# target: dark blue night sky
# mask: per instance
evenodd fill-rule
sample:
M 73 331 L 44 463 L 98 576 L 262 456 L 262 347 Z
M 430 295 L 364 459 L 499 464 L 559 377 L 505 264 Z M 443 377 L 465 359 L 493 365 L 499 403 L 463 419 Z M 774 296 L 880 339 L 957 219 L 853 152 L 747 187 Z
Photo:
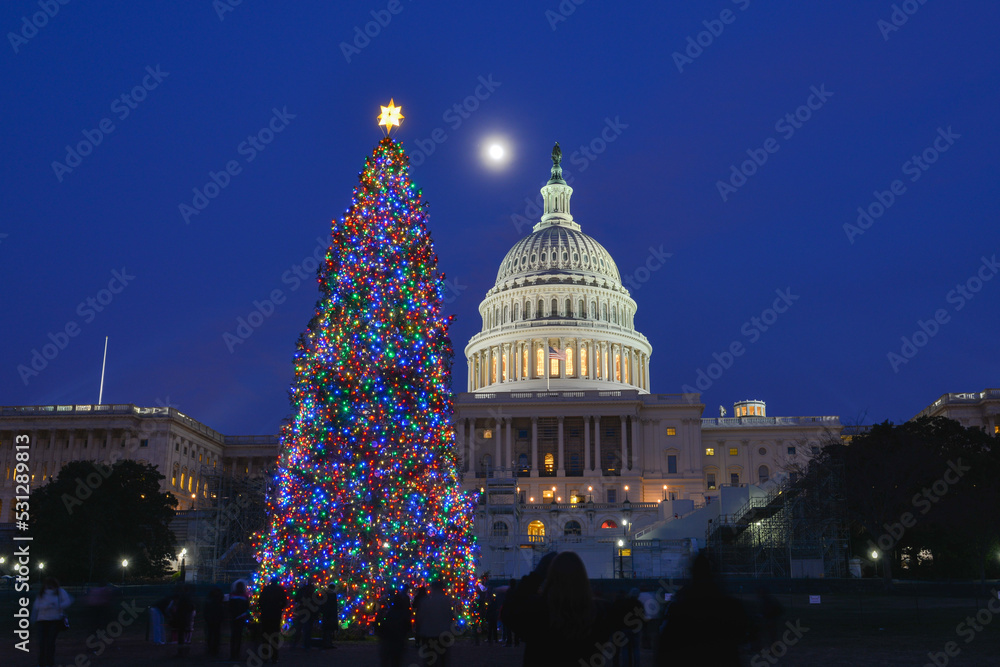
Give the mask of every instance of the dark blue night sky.
M 772 415 L 839 415 L 846 421 L 906 420 L 945 392 L 975 391 L 1000 384 L 998 191 L 999 7 L 995 2 L 809 2 L 746 0 L 690 3 L 530 2 L 448 3 L 398 1 L 267 3 L 260 0 L 118 3 L 15 0 L 0 7 L 3 79 L 0 268 L 4 291 L 0 405 L 97 402 L 104 336 L 110 336 L 104 403 L 171 404 L 225 434 L 275 432 L 286 414 L 295 340 L 311 317 L 318 290 L 302 267 L 348 204 L 360 168 L 381 136 L 374 117 L 391 96 L 404 108 L 400 138 L 413 158 L 413 177 L 431 204 L 431 230 L 450 286 L 456 389 L 465 390 L 464 345 L 480 326 L 477 308 L 508 248 L 531 228 L 517 225 L 547 177 L 553 140 L 563 146 L 576 220 L 613 254 L 639 305 L 635 324 L 653 343 L 652 390 L 672 394 L 702 378 L 707 417 L 737 399 L 762 398 Z M 485 165 L 480 150 L 490 137 L 504 137 L 514 156 L 502 171 Z M 258 301 L 265 312 L 248 338 L 227 342 Z M 745 350 L 724 370 L 709 367 L 736 342 Z M 645 273 L 652 250 L 671 255 L 656 272 Z M 786 295 L 787 311 L 770 318 L 777 291 Z M 263 304 L 277 289 L 283 303 Z

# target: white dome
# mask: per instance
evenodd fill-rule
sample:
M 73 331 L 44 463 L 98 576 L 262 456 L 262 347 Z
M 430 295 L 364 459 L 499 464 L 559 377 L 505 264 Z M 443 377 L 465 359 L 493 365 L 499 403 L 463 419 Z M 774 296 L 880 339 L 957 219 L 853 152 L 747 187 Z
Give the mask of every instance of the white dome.
M 649 392 L 648 361 L 652 350 L 646 338 L 633 327 L 636 305 L 622 283 L 613 258 L 601 244 L 583 232 L 570 213 L 571 188 L 562 178 L 558 143 L 553 152 L 552 177 L 542 189 L 545 211 L 531 234 L 514 244 L 500 264 L 495 285 L 479 306 L 483 324 L 481 332 L 472 338 L 465 349 L 469 367 L 469 392 L 599 389 L 628 389 Z

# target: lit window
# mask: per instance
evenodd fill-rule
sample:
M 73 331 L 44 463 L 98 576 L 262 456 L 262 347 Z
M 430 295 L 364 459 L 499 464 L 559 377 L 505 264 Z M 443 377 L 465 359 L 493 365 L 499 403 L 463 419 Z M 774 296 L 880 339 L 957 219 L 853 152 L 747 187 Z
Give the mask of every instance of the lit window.
M 629 356 L 623 355 L 623 382 L 628 383 L 629 381 L 629 374 L 630 360 Z
M 706 448 L 705 453 L 706 456 L 714 456 L 715 452 L 714 448 Z
M 522 379 L 526 379 L 529 369 L 529 365 L 528 350 L 525 346 L 522 351 L 522 356 L 521 375 Z
M 612 520 L 607 520 L 602 523 L 601 528 L 604 529 L 614 529 L 618 527 L 616 522 Z
M 550 473 L 554 473 L 554 457 L 552 453 L 547 453 L 544 457 L 544 465 L 546 472 Z
M 490 380 L 491 384 L 497 382 L 497 358 L 495 354 L 491 356 L 491 373 Z
M 580 361 L 580 375 L 585 378 L 588 374 L 588 368 L 587 345 L 581 345 L 579 353 Z
M 541 521 L 536 520 L 531 522 L 528 527 L 528 532 L 529 542 L 540 542 L 544 541 L 545 530 L 544 525 Z
M 672 427 L 668 427 L 666 432 L 667 436 L 676 436 L 676 428 Z
M 505 383 L 509 379 L 508 376 L 507 359 L 507 355 L 503 353 L 502 360 L 502 379 Z
M 598 379 L 603 377 L 602 361 L 601 354 L 601 349 L 599 345 L 595 345 L 595 355 L 596 375 Z
M 536 377 L 544 377 L 544 356 L 542 348 L 540 346 L 536 348 L 536 368 L 535 373 Z
M 738 453 L 738 448 L 733 447 L 729 449 L 729 455 L 732 456 L 737 456 L 739 452 Z
M 620 353 L 616 352 L 614 356 L 614 364 L 615 372 L 614 376 L 616 382 L 621 382 L 621 357 Z
M 543 490 L 542 495 L 542 496 L 543 501 L 550 501 L 552 500 L 554 496 L 554 492 L 551 490 Z
M 492 429 L 484 429 L 483 432 L 483 438 L 486 439 L 492 439 L 493 437 L 493 433 Z
M 574 376 L 574 360 L 573 349 L 572 347 L 568 347 L 565 352 L 566 356 L 566 374 L 568 378 Z
M 550 366 L 549 373 L 550 377 L 559 377 L 559 360 L 554 358 L 550 359 Z

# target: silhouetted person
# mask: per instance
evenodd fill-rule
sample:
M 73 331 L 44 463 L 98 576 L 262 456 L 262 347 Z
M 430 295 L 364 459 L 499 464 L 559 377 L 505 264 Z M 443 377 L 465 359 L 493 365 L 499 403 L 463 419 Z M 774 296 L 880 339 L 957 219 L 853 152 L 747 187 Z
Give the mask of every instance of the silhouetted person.
M 520 640 L 516 633 L 511 629 L 509 621 L 505 613 L 507 596 L 510 596 L 516 587 L 517 581 L 512 577 L 509 581 L 508 589 L 505 594 L 503 602 L 500 605 L 499 611 L 500 621 L 504 629 L 504 638 L 505 646 L 509 647 L 511 646 L 518 647 L 520 644 Z
M 590 659 L 600 652 L 609 635 L 608 611 L 594 599 L 585 565 L 575 552 L 548 553 L 532 573 L 523 578 L 512 591 L 508 591 L 505 606 L 511 629 L 525 642 L 524 667 L 576 667 L 581 664 L 593 664 Z M 601 657 L 606 662 L 608 654 Z
M 427 598 L 428 594 L 426 587 L 419 587 L 414 595 L 412 603 L 412 608 L 414 619 L 414 628 L 413 628 L 416 645 L 418 650 L 418 654 L 423 655 L 423 648 L 426 642 L 426 637 L 422 634 L 421 629 L 417 621 L 419 610 L 423 602 Z
M 213 658 L 218 656 L 221 637 L 221 629 L 225 614 L 225 604 L 223 591 L 214 585 L 208 592 L 208 597 L 204 607 L 206 646 L 206 652 L 208 656 Z
M 431 592 L 421 602 L 416 611 L 416 630 L 424 639 L 424 644 L 420 649 L 419 654 L 425 665 L 435 665 L 435 667 L 450 667 L 450 648 L 454 642 L 454 637 L 448 638 L 449 633 L 452 632 L 452 622 L 454 617 L 453 601 L 446 595 L 444 582 L 439 579 L 431 583 Z
M 316 613 L 316 608 L 313 599 L 315 592 L 315 588 L 311 581 L 307 580 L 295 591 L 295 608 L 294 612 L 296 625 L 301 636 L 303 650 L 311 648 L 311 636 Z
M 242 660 L 241 651 L 241 645 L 243 634 L 249 618 L 249 601 L 247 597 L 246 584 L 241 581 L 235 583 L 232 588 L 228 602 L 228 613 L 230 624 L 230 660 L 237 661 Z
M 322 615 L 322 646 L 325 648 L 337 648 L 332 644 L 336 637 L 339 620 L 339 601 L 335 584 L 330 584 L 326 590 L 325 597 L 320 607 L 320 612 Z
M 65 611 L 73 603 L 73 598 L 63 589 L 59 585 L 58 581 L 52 577 L 46 577 L 43 582 L 42 588 L 36 597 L 32 611 L 39 648 L 39 667 L 46 667 L 54 666 L 55 643 L 58 633 L 66 627 Z
M 376 633 L 379 639 L 381 663 L 383 667 L 398 667 L 402 666 L 406 643 L 412 624 L 412 616 L 409 596 L 403 591 L 399 591 L 386 601 L 381 610 L 377 620 Z
M 193 635 L 196 606 L 191 587 L 183 583 L 168 608 L 170 626 L 177 636 L 178 656 L 185 656 L 189 653 Z
M 620 650 L 620 661 L 621 667 L 640 667 L 640 660 L 642 635 L 645 619 L 645 609 L 639 598 L 640 592 L 638 588 L 632 588 L 623 600 L 619 610 L 621 630 L 625 633 L 626 643 Z
M 658 646 L 657 665 L 673 665 L 723 667 L 740 664 L 738 647 L 748 641 L 749 621 L 741 603 L 724 592 L 713 576 L 711 561 L 705 553 L 699 553 L 692 561 L 690 583 L 680 590 L 667 610 Z
M 772 645 L 779 637 L 778 626 L 780 619 L 784 612 L 784 608 L 778 600 L 770 594 L 766 586 L 762 585 L 757 590 L 758 613 L 760 618 L 760 629 L 758 640 L 762 648 Z
M 262 589 L 259 600 L 260 624 L 264 642 L 270 645 L 271 663 L 278 663 L 278 650 L 281 643 L 281 631 L 282 617 L 288 601 L 287 596 L 279 580 L 275 578 Z M 262 654 L 267 652 L 262 650 Z
M 492 589 L 486 593 L 484 616 L 484 621 L 486 638 L 487 644 L 492 645 L 497 639 L 497 627 L 499 620 L 499 609 L 501 604 L 495 589 Z

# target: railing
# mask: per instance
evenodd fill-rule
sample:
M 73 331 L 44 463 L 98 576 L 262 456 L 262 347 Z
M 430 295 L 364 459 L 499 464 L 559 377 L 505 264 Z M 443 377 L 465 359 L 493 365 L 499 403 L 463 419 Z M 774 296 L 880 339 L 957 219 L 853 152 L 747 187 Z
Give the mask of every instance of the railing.
M 587 400 L 611 398 L 636 398 L 640 396 L 638 390 L 620 389 L 613 390 L 585 390 L 563 391 L 523 391 L 501 392 L 463 392 L 458 395 L 459 400 L 466 399 L 498 401 L 518 401 L 550 398 L 555 399 L 577 399 Z M 660 395 L 664 396 L 676 396 L 678 400 L 674 401 L 659 401 L 663 402 L 683 402 L 683 395 Z
M 839 416 L 815 416 L 793 417 L 757 417 L 709 418 L 702 418 L 702 427 L 766 426 L 779 425 L 839 424 Z
M 0 406 L 0 416 L 33 416 L 37 415 L 48 416 L 54 415 L 67 416 L 85 416 L 97 414 L 106 415 L 131 415 L 143 418 L 155 418 L 172 417 L 192 429 L 208 436 L 219 442 L 225 440 L 223 435 L 173 408 L 167 407 L 140 407 L 133 404 L 73 404 L 65 405 Z
M 657 510 L 660 504 L 659 502 L 639 502 L 619 503 L 601 503 L 580 502 L 576 503 L 546 503 L 520 504 L 523 510 L 543 511 L 592 510 L 599 510 L 604 511 L 608 510 L 621 511 L 628 509 L 635 510 Z

